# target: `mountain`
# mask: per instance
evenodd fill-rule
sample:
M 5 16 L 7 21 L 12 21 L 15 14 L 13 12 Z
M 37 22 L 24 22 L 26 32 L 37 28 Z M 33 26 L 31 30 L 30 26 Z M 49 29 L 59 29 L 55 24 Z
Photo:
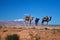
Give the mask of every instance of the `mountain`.
M 5 22 L 0 22 L 0 25 L 6 25 L 13 26 L 22 25 L 24 23 L 21 21 L 9 21 Z
M 0 25 L 5 25 L 5 22 L 1 21 L 0 20 Z
M 5 21 L 7 22 L 1 21 L 0 20 L 0 25 L 1 25 L 8 26 L 6 25 L 11 26 L 16 26 L 21 25 L 21 27 L 24 23 L 22 19 L 15 19 L 17 20 L 9 21 Z M 47 26 L 60 26 L 60 24 L 56 25 L 58 24 L 53 25 L 53 24 Z M 30 23 L 27 22 L 24 24 L 28 25 Z M 32 21 L 32 25 L 35 25 L 34 21 L 33 23 Z M 41 23 L 38 24 L 41 25 Z M 46 26 L 45 24 L 44 26 Z
M 6 25 L 10 26 L 14 26 L 21 25 L 21 27 L 24 23 L 22 22 L 24 21 L 13 21 L 1 22 L 0 20 L 0 25 L 5 25 L 6 27 Z M 26 22 L 25 24 L 28 25 L 30 23 Z M 34 24 L 33 22 L 32 24 Z

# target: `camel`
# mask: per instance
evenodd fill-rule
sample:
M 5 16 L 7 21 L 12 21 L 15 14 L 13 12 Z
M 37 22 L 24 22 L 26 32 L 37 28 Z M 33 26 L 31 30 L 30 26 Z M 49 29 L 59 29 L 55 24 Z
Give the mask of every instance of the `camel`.
M 24 19 L 24 25 L 26 21 L 28 21 L 30 26 L 31 24 L 31 23 L 34 17 L 32 16 L 26 16 Z
M 39 18 L 36 18 L 35 20 L 35 24 L 37 27 L 39 20 Z
M 51 19 L 52 17 L 45 16 L 42 20 L 42 24 L 45 22 L 47 22 L 47 24 L 48 26 L 48 22 L 51 21 Z

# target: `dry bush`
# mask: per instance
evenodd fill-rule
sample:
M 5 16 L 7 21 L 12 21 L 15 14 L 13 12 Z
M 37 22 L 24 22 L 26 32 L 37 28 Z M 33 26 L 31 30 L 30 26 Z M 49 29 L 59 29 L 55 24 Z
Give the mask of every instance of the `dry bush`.
M 40 40 L 40 36 L 37 35 L 37 33 L 34 37 L 33 34 L 28 34 L 30 35 L 32 40 Z
M 20 29 L 22 29 L 22 27 L 17 28 Z
M 32 29 L 37 29 L 34 27 L 32 27 Z
M 3 32 L 7 32 L 9 30 L 3 30 Z
M 0 30 L 3 26 L 0 25 Z
M 40 36 L 36 35 L 35 36 L 35 40 L 40 40 Z

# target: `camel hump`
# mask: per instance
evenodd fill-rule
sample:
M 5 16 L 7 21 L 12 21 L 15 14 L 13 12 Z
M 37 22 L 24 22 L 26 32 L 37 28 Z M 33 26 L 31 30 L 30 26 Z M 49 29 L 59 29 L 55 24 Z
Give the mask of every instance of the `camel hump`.
M 45 16 L 44 19 L 48 19 L 48 16 Z
M 29 20 L 29 16 L 27 16 L 26 15 L 25 20 Z
M 48 18 L 48 16 L 45 16 L 45 18 Z
M 26 18 L 29 18 L 29 16 L 26 16 Z
M 48 20 L 48 16 L 46 16 L 42 19 L 44 20 Z

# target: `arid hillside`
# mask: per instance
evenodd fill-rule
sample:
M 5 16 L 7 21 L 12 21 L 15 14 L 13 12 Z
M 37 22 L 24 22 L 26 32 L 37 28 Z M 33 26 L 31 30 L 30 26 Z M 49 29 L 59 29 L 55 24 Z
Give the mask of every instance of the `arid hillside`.
M 20 26 L 22 27 L 4 27 L 0 28 L 0 40 L 6 40 L 7 35 L 17 34 L 19 36 L 19 40 L 60 40 L 60 27 L 52 27 L 54 26 L 48 27 L 50 26 L 45 27 L 45 26 L 34 27 L 30 26 L 32 27 L 29 26 L 25 27 Z

